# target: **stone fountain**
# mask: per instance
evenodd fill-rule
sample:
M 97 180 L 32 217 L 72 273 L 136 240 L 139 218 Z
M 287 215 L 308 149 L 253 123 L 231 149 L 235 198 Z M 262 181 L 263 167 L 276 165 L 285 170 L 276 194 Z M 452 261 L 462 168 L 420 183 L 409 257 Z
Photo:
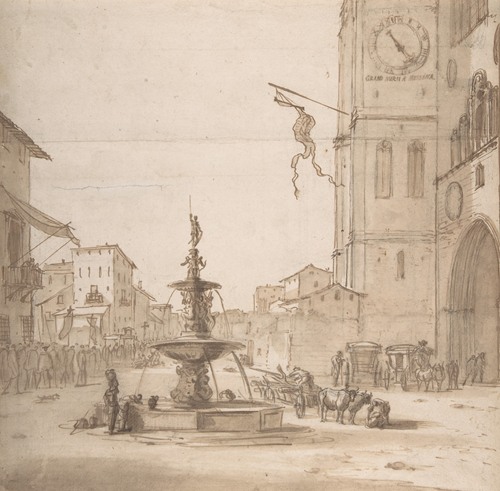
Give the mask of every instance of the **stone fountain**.
M 191 236 L 189 252 L 181 266 L 187 266 L 187 275 L 185 279 L 173 283 L 168 286 L 181 293 L 183 310 L 181 315 L 184 329 L 180 337 L 151 345 L 166 356 L 179 362 L 176 370 L 179 377 L 177 385 L 170 393 L 170 398 L 152 410 L 140 405 L 134 405 L 132 409 L 132 427 L 134 431 L 147 430 L 189 430 L 212 431 L 258 431 L 282 428 L 283 406 L 253 401 L 251 389 L 243 367 L 234 351 L 244 348 L 243 344 L 233 341 L 216 339 L 210 334 L 215 324 L 215 317 L 212 313 L 213 292 L 221 288 L 220 284 L 202 279 L 200 275 L 206 264 L 197 247 L 203 234 L 197 217 L 190 214 Z M 248 393 L 248 398 L 223 401 L 219 400 L 212 361 L 231 354 L 239 369 Z M 209 372 L 212 376 L 216 391 L 216 401 L 213 400 L 214 392 L 211 386 Z

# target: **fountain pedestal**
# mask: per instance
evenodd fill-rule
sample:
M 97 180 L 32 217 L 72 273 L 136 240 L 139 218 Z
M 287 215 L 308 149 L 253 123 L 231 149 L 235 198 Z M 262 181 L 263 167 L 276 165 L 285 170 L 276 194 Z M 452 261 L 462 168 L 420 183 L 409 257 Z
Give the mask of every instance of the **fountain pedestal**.
M 207 266 L 197 248 L 202 234 L 197 218 L 190 215 L 191 225 L 191 237 L 189 253 L 182 265 L 186 265 L 188 270 L 186 279 L 168 285 L 181 293 L 183 308 L 182 315 L 184 330 L 181 337 L 151 345 L 166 356 L 181 363 L 176 369 L 179 377 L 177 385 L 170 393 L 172 401 L 166 401 L 152 410 L 140 405 L 131 406 L 131 420 L 133 430 L 177 430 L 181 429 L 207 431 L 256 431 L 281 428 L 283 407 L 262 402 L 254 402 L 243 368 L 235 357 L 249 392 L 249 400 L 236 400 L 229 402 L 212 402 L 213 391 L 209 384 L 210 380 L 211 362 L 245 347 L 243 344 L 234 341 L 214 339 L 210 334 L 215 324 L 215 317 L 211 311 L 214 291 L 222 287 L 219 284 L 201 279 L 200 272 Z

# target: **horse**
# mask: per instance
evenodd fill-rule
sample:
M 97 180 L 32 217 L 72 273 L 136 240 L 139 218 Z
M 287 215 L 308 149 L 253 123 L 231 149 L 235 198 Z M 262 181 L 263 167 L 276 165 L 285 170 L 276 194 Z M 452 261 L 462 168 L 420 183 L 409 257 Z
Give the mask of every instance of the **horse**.
M 343 424 L 343 416 L 345 411 L 354 400 L 358 392 L 358 388 L 354 390 L 347 388 L 336 390 L 329 388 L 324 389 L 319 392 L 318 398 L 321 422 L 325 422 L 327 417 L 328 410 L 337 411 L 337 416 L 336 421 Z
M 434 374 L 434 369 L 431 365 L 427 368 L 418 368 L 416 371 L 416 377 L 418 389 L 419 391 L 422 383 L 422 381 L 425 385 L 425 390 L 427 393 L 429 386 L 431 382 L 433 386 Z
M 432 367 L 433 369 L 433 375 L 437 385 L 437 392 L 441 391 L 442 386 L 443 382 L 446 377 L 446 372 L 444 367 L 444 363 L 439 364 L 437 363 Z

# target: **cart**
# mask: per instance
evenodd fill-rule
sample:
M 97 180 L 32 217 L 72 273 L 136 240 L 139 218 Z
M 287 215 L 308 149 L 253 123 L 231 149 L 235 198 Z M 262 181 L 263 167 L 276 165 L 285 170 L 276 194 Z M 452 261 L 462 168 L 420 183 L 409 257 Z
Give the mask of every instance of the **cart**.
M 315 385 L 312 379 L 307 383 L 294 383 L 281 373 L 268 372 L 259 380 L 253 381 L 254 391 L 259 392 L 261 398 L 272 403 L 279 402 L 288 405 L 294 406 L 298 418 L 303 418 L 307 407 L 318 407 L 318 395 L 322 387 Z
M 346 347 L 346 351 L 349 355 L 351 372 L 350 377 L 353 382 L 357 384 L 362 383 L 376 386 L 380 384 L 380 370 L 379 355 L 382 351 L 382 346 L 376 343 L 367 341 L 357 342 L 347 343 Z
M 387 390 L 391 383 L 396 384 L 400 384 L 402 389 L 407 392 L 412 375 L 413 358 L 416 350 L 416 346 L 411 344 L 391 345 L 384 350 L 387 356 L 386 367 L 383 376 L 384 386 Z

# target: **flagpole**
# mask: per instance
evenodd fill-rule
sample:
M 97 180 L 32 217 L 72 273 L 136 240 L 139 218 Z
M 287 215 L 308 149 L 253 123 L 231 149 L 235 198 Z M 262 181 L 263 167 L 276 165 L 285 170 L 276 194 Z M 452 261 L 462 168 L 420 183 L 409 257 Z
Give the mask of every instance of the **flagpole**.
M 277 89 L 285 91 L 298 96 L 315 103 L 335 111 L 343 114 L 349 116 L 349 113 L 325 104 L 318 101 L 310 98 L 299 93 L 281 86 L 268 82 L 268 86 L 269 85 Z

